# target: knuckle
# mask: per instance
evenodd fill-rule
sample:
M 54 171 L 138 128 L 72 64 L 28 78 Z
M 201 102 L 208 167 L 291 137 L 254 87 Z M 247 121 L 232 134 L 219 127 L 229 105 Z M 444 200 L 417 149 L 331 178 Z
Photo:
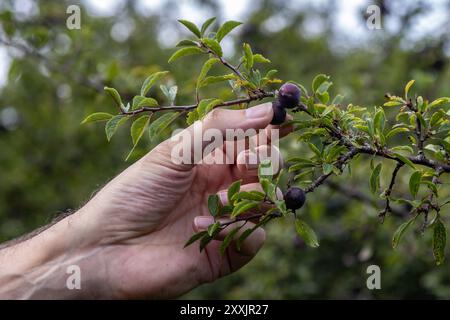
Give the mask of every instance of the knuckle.
M 221 116 L 223 112 L 223 110 L 219 109 L 214 109 L 210 112 L 209 113 L 207 117 L 207 120 L 212 121 L 218 120 Z

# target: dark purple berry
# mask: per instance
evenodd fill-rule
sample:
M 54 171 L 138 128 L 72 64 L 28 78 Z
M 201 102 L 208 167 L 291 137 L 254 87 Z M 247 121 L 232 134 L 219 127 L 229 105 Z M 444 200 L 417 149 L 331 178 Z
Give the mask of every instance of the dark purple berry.
M 296 187 L 292 187 L 288 189 L 284 195 L 284 199 L 286 204 L 287 209 L 290 209 L 294 211 L 302 207 L 304 204 L 306 200 L 306 196 L 304 191 L 300 188 Z
M 301 92 L 298 86 L 294 84 L 290 83 L 285 83 L 279 90 L 278 95 L 278 99 L 283 107 L 286 108 L 290 109 L 295 107 L 299 105 Z
M 285 108 L 281 106 L 280 102 L 278 100 L 272 102 L 273 113 L 273 117 L 271 123 L 271 124 L 276 125 L 282 124 L 285 120 L 286 116 L 286 112 Z

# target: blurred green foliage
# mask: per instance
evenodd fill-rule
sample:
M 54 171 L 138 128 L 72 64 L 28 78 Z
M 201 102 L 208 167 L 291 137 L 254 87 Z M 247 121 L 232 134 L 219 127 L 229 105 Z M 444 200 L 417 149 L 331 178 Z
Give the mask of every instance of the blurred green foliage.
M 126 130 L 120 131 L 110 143 L 106 143 L 102 126 L 79 126 L 84 116 L 96 111 L 115 112 L 115 107 L 102 89 L 104 85 L 119 87 L 122 94 L 131 96 L 138 91 L 143 79 L 152 72 L 170 70 L 173 78 L 166 80 L 179 86 L 178 104 L 192 103 L 196 77 L 201 64 L 201 59 L 191 58 L 189 63 L 166 64 L 173 49 L 167 46 L 165 35 L 176 34 L 181 38 L 185 31 L 175 23 L 183 14 L 171 9 L 177 6 L 176 1 L 168 1 L 163 11 L 143 16 L 133 1 L 127 1 L 114 16 L 92 16 L 82 2 L 82 30 L 68 30 L 65 25 L 67 7 L 77 1 L 31 1 L 38 10 L 34 15 L 23 15 L 13 9 L 15 0 L 6 0 L 0 5 L 1 45 L 11 56 L 7 82 L 0 90 L 0 241 L 11 239 L 48 222 L 54 214 L 79 207 L 99 188 L 129 164 L 123 161 L 129 150 L 130 138 Z M 193 290 L 184 298 L 364 298 L 450 298 L 450 262 L 436 268 L 432 258 L 429 231 L 421 236 L 419 222 L 405 237 L 397 250 L 393 250 L 390 243 L 393 231 L 405 219 L 390 215 L 382 225 L 377 218 L 376 200 L 368 191 L 368 157 L 361 157 L 352 167 L 352 178 L 345 175 L 310 195 L 306 206 L 301 212 L 315 229 L 322 241 L 318 249 L 307 248 L 296 236 L 291 221 L 277 222 L 269 226 L 267 244 L 258 256 L 239 273 Z M 345 94 L 345 102 L 368 106 L 382 105 L 384 93 L 401 93 L 406 81 L 416 79 L 415 90 L 429 99 L 450 95 L 450 30 L 448 23 L 437 28 L 440 32 L 425 33 L 411 40 L 410 32 L 416 20 L 429 11 L 434 1 L 413 2 L 402 10 L 394 10 L 402 1 L 374 1 L 383 7 L 384 19 L 393 19 L 402 26 L 395 31 L 377 30 L 370 33 L 370 41 L 353 44 L 341 35 L 333 22 L 337 4 L 331 0 L 320 6 L 306 6 L 301 10 L 293 9 L 291 1 L 264 1 L 253 3 L 246 13 L 245 23 L 234 36 L 237 44 L 248 41 L 254 49 L 270 59 L 282 79 L 291 79 L 308 84 L 317 73 L 331 74 L 334 84 L 332 92 Z M 371 291 L 366 288 L 366 267 L 378 263 L 382 272 L 382 289 Z M 192 3 L 207 9 L 220 19 L 223 15 L 215 1 L 199 0 Z M 293 139 L 287 139 L 281 143 L 286 156 L 304 152 Z M 407 194 L 408 169 L 400 173 L 395 194 Z M 305 27 L 307 19 L 317 19 L 321 24 L 320 32 L 309 34 Z M 216 93 L 226 99 L 229 92 L 223 85 L 211 86 Z M 137 150 L 135 159 L 150 149 L 152 145 L 140 145 Z M 266 26 L 273 20 L 284 22 L 275 32 Z M 133 29 L 129 37 L 116 36 L 117 30 Z M 162 93 L 155 87 L 150 95 L 162 98 Z M 385 186 L 390 176 L 385 173 L 381 182 Z M 442 214 L 445 221 L 449 212 L 447 207 Z M 444 4 L 450 13 L 450 1 Z M 361 10 L 361 24 L 366 23 Z

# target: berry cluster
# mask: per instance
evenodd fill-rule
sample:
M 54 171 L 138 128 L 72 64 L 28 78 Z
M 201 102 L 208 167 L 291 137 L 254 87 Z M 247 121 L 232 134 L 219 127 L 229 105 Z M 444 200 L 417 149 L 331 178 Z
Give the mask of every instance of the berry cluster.
M 284 122 L 287 114 L 286 109 L 292 109 L 298 106 L 300 101 L 301 92 L 298 86 L 292 83 L 286 83 L 279 89 L 277 99 L 273 103 L 272 101 L 272 106 L 274 113 L 271 123 L 276 125 L 280 124 Z M 306 200 L 305 192 L 301 188 L 295 187 L 290 187 L 284 195 L 284 199 L 286 204 L 287 209 L 294 211 L 301 208 L 304 204 Z

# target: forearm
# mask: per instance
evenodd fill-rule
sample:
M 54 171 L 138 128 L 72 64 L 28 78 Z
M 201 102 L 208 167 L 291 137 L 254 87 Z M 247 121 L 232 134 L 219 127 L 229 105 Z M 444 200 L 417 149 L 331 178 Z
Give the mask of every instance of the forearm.
M 73 275 L 73 266 L 85 270 L 89 266 L 90 256 L 95 252 L 87 247 L 79 246 L 80 242 L 74 238 L 74 227 L 71 221 L 73 217 L 69 216 L 31 238 L 0 250 L 0 298 L 5 299 L 55 299 L 88 297 L 90 292 L 87 288 L 77 289 L 69 277 Z M 84 278 L 89 278 L 87 273 Z

